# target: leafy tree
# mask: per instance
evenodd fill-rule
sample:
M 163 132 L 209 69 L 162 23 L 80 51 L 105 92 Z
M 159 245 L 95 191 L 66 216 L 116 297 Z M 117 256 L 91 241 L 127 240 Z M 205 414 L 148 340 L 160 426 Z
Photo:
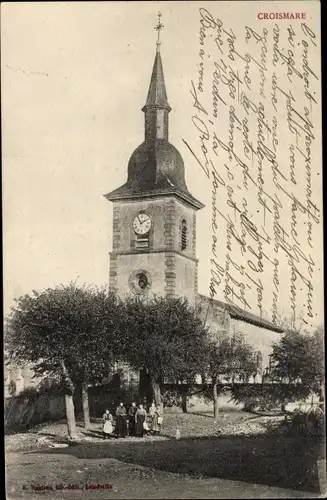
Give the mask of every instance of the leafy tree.
M 206 375 L 211 379 L 212 397 L 214 404 L 214 418 L 217 419 L 219 411 L 218 403 L 219 387 L 219 380 L 221 376 L 232 381 L 237 377 L 244 381 L 248 381 L 249 377 L 255 375 L 257 371 L 257 355 L 253 348 L 246 343 L 243 335 L 236 333 L 230 338 L 227 333 L 221 333 L 217 338 L 210 337 L 204 347 L 202 354 L 203 361 L 202 362 L 205 367 Z
M 104 290 L 88 287 L 77 287 L 73 282 L 67 286 L 61 286 L 39 292 L 33 291 L 32 295 L 25 295 L 15 300 L 15 304 L 8 319 L 6 342 L 9 359 L 15 363 L 32 363 L 35 374 L 52 376 L 61 382 L 65 390 L 65 397 L 68 431 L 70 438 L 76 438 L 76 429 L 73 398 L 74 391 L 79 384 L 84 390 L 83 405 L 86 426 L 89 422 L 89 417 L 87 392 L 87 385 L 103 378 L 113 363 L 118 339 L 119 314 L 116 297 L 108 296 Z
M 205 339 L 205 330 L 201 321 L 185 299 L 179 298 L 159 298 L 146 301 L 135 298 L 128 298 L 125 302 L 124 310 L 125 338 L 122 350 L 125 359 L 135 369 L 145 369 L 149 377 L 156 404 L 162 406 L 162 394 L 165 381 L 168 380 L 174 383 L 181 382 L 193 381 L 200 370 L 198 354 L 201 350 Z
M 272 371 L 272 376 L 275 380 L 279 380 L 293 384 L 298 382 L 303 389 L 304 394 L 309 392 L 319 394 L 322 401 L 323 400 L 324 390 L 324 330 L 322 326 L 314 331 L 311 335 L 306 332 L 302 332 L 295 330 L 287 330 L 278 343 L 274 343 L 272 357 L 273 366 Z

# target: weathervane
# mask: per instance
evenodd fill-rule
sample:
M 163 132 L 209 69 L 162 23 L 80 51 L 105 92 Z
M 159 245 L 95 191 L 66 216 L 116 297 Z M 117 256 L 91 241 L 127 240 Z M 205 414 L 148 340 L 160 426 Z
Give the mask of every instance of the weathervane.
M 158 22 L 154 29 L 158 32 L 158 36 L 156 44 L 157 44 L 157 49 L 158 51 L 161 43 L 160 38 L 160 31 L 164 26 L 161 22 L 161 16 L 162 16 L 161 12 L 158 12 Z

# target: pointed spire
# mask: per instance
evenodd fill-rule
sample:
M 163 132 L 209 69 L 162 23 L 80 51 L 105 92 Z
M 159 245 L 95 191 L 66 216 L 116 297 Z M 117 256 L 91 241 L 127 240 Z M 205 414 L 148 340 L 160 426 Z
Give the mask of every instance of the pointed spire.
M 144 112 L 147 107 L 159 106 L 165 108 L 170 112 L 171 109 L 168 103 L 163 70 L 161 57 L 160 50 L 161 42 L 160 37 L 160 33 L 164 26 L 161 21 L 162 14 L 159 11 L 158 16 L 158 20 L 157 24 L 154 28 L 158 34 L 156 44 L 156 53 L 148 94 L 146 103 L 143 109 Z
M 160 47 L 161 43 L 160 38 L 160 31 L 164 26 L 161 22 L 161 14 L 159 11 L 158 16 L 158 22 L 154 29 L 158 32 L 156 52 L 149 89 L 145 106 L 141 109 L 145 114 L 145 134 L 146 138 L 155 138 L 168 139 L 168 114 L 171 110 L 168 102 L 162 63 L 160 51 Z
M 159 51 L 156 52 L 156 54 L 152 74 L 146 103 L 143 109 L 149 107 L 157 106 L 165 108 L 170 112 L 171 109 L 168 103 L 167 95 L 162 64 L 161 55 Z
M 128 164 L 128 179 L 124 185 L 107 194 L 106 198 L 111 201 L 120 200 L 132 200 L 139 199 L 144 201 L 148 197 L 167 195 L 174 196 L 190 206 L 197 211 L 204 206 L 189 193 L 185 180 L 184 162 L 180 154 L 174 146 L 170 144 L 168 135 L 169 129 L 168 125 L 169 113 L 171 109 L 168 103 L 161 58 L 160 49 L 161 45 L 160 36 L 163 26 L 160 20 L 161 14 L 155 28 L 158 33 L 156 44 L 156 51 L 153 69 L 146 103 L 143 109 L 145 121 L 145 139 L 133 153 Z

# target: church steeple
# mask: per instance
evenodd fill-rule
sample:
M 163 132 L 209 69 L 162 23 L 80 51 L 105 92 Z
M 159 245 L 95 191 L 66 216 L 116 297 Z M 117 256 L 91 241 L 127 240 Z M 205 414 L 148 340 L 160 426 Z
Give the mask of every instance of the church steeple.
M 164 26 L 161 22 L 161 12 L 158 15 L 158 23 L 155 28 L 158 32 L 158 38 L 156 44 L 157 45 L 155 58 L 149 89 L 146 103 L 142 110 L 145 114 L 145 140 L 158 139 L 163 139 L 168 140 L 168 114 L 171 110 L 168 102 L 161 57 L 160 50 L 161 41 L 160 40 L 160 31 Z
M 146 103 L 142 110 L 145 115 L 145 139 L 134 151 L 128 162 L 128 175 L 127 182 L 105 196 L 109 201 L 128 199 L 133 200 L 159 196 L 173 196 L 197 210 L 204 206 L 201 202 L 195 199 L 188 190 L 185 179 L 185 171 L 183 159 L 178 151 L 168 140 L 168 116 L 171 108 L 168 102 L 161 57 L 160 50 L 161 43 L 160 38 L 160 33 L 163 26 L 161 22 L 161 14 L 159 13 L 158 23 L 155 28 L 158 33 L 155 58 Z

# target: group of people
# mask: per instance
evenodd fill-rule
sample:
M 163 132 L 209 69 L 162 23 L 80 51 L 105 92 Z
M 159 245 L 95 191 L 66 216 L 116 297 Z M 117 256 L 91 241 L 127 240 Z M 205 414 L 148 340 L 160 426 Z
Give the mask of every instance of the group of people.
M 141 403 L 137 406 L 135 402 L 132 403 L 127 412 L 124 404 L 122 401 L 116 409 L 115 416 L 115 428 L 114 425 L 114 418 L 111 412 L 107 409 L 103 416 L 103 433 L 105 439 L 110 438 L 111 436 L 124 438 L 127 436 L 143 437 L 145 433 L 159 434 L 161 430 L 163 419 L 159 407 L 152 403 L 148 413 Z

